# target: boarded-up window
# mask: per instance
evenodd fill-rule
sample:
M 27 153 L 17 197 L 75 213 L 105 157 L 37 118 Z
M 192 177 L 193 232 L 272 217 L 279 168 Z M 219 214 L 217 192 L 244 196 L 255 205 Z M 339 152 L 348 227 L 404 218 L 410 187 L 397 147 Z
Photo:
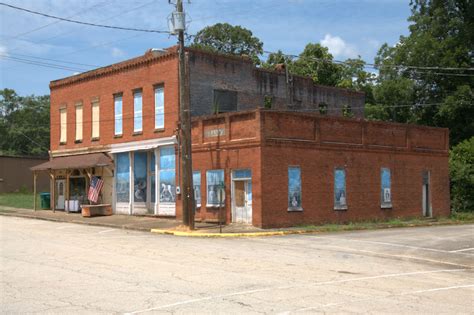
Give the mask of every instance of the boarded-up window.
M 61 108 L 60 111 L 60 143 L 66 143 L 67 139 L 67 112 L 66 108 Z
M 94 139 L 98 139 L 100 136 L 100 123 L 99 125 L 100 117 L 100 111 L 99 102 L 98 100 L 92 102 L 92 138 Z
M 223 90 L 214 90 L 214 98 L 213 102 L 214 108 L 214 113 L 223 113 L 228 112 L 237 111 L 237 92 L 235 91 Z
M 75 130 L 75 140 L 77 141 L 81 141 L 83 137 L 83 107 L 81 103 L 80 103 L 76 105 L 75 110 L 75 117 L 76 121 Z

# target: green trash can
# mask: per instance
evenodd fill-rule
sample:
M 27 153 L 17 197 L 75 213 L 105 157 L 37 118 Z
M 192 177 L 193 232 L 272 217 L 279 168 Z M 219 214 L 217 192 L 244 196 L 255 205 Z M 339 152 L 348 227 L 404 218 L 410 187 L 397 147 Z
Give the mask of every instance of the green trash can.
M 44 192 L 42 193 L 40 193 L 41 209 L 50 209 L 50 193 Z

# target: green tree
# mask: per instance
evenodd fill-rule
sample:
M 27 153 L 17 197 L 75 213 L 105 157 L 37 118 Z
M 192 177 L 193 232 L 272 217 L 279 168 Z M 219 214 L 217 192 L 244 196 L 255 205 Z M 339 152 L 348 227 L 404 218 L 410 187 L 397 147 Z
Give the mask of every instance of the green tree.
M 451 189 L 452 209 L 456 211 L 474 211 L 474 136 L 469 139 L 464 141 L 453 147 L 450 153 L 450 165 Z
M 1 154 L 14 155 L 23 155 L 44 156 L 48 155 L 50 133 L 49 124 L 49 96 L 28 96 L 24 97 L 18 96 L 14 90 L 10 89 L 4 89 L 0 91 L 0 150 Z
M 194 38 L 191 47 L 219 53 L 237 55 L 245 55 L 250 57 L 257 63 L 259 63 L 259 57 L 257 57 L 263 53 L 263 43 L 249 30 L 240 26 L 234 26 L 227 23 L 218 23 L 212 26 L 208 26 L 198 32 Z
M 333 63 L 333 56 L 329 53 L 328 48 L 318 44 L 308 43 L 302 52 L 289 68 L 291 73 L 298 75 L 311 77 L 316 84 L 335 86 L 343 79 L 343 68 L 341 65 Z
M 474 72 L 466 70 L 450 70 L 442 68 L 472 68 L 474 51 L 473 21 L 474 17 L 474 5 L 472 1 L 464 0 L 413 0 L 410 5 L 412 10 L 408 36 L 401 36 L 399 42 L 393 47 L 384 44 L 379 51 L 375 61 L 380 72 L 378 82 L 381 91 L 375 93 L 376 104 L 385 105 L 389 93 L 405 97 L 398 101 L 406 100 L 419 105 L 411 108 L 409 112 L 396 110 L 389 116 L 393 118 L 397 114 L 396 120 L 451 128 L 451 143 L 455 144 L 462 140 L 472 136 L 472 129 L 456 127 L 465 123 L 463 115 L 453 115 L 453 111 L 445 109 L 447 105 L 457 103 L 455 112 L 472 112 L 472 93 L 467 92 L 467 88 L 471 89 L 474 84 Z M 388 92 L 383 86 L 399 90 Z M 444 104 L 441 107 L 431 104 Z M 459 99 L 463 101 L 459 103 L 454 100 Z M 409 91 L 403 90 L 410 86 Z M 471 96 L 471 101 L 466 100 Z
M 289 66 L 291 66 L 292 62 L 292 60 L 290 56 L 284 54 L 281 50 L 279 50 L 275 53 L 270 53 L 268 56 L 266 61 L 262 63 L 261 67 L 268 69 L 274 69 L 276 65 L 281 64 L 285 64 Z

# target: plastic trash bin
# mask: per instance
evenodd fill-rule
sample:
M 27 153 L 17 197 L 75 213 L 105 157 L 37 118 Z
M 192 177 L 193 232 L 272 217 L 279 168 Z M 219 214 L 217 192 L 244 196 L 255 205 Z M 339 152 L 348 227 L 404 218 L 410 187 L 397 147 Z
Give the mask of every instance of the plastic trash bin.
M 44 209 L 50 209 L 50 193 L 44 192 L 42 193 L 40 193 L 41 208 Z

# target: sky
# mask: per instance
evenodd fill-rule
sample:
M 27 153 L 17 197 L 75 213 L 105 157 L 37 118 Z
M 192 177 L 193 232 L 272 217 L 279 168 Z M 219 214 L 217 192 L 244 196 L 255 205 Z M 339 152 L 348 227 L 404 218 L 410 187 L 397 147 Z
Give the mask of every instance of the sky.
M 382 43 L 397 44 L 400 35 L 408 35 L 409 1 L 395 0 L 193 0 L 184 0 L 188 24 L 188 33 L 194 34 L 206 26 L 221 22 L 225 22 L 250 29 L 264 44 L 264 51 L 275 51 L 279 49 L 288 54 L 299 54 L 308 43 L 320 43 L 329 48 L 335 59 L 342 60 L 359 56 L 367 62 L 372 62 Z M 106 29 L 68 23 L 0 6 L 0 88 L 12 88 L 20 95 L 40 95 L 49 94 L 49 82 L 78 73 L 118 62 L 144 54 L 148 48 L 165 48 L 177 44 L 177 38 L 166 34 L 148 33 Z M 166 0 L 3 0 L 4 3 L 43 13 L 86 22 L 143 29 L 168 30 L 167 17 L 175 8 Z

